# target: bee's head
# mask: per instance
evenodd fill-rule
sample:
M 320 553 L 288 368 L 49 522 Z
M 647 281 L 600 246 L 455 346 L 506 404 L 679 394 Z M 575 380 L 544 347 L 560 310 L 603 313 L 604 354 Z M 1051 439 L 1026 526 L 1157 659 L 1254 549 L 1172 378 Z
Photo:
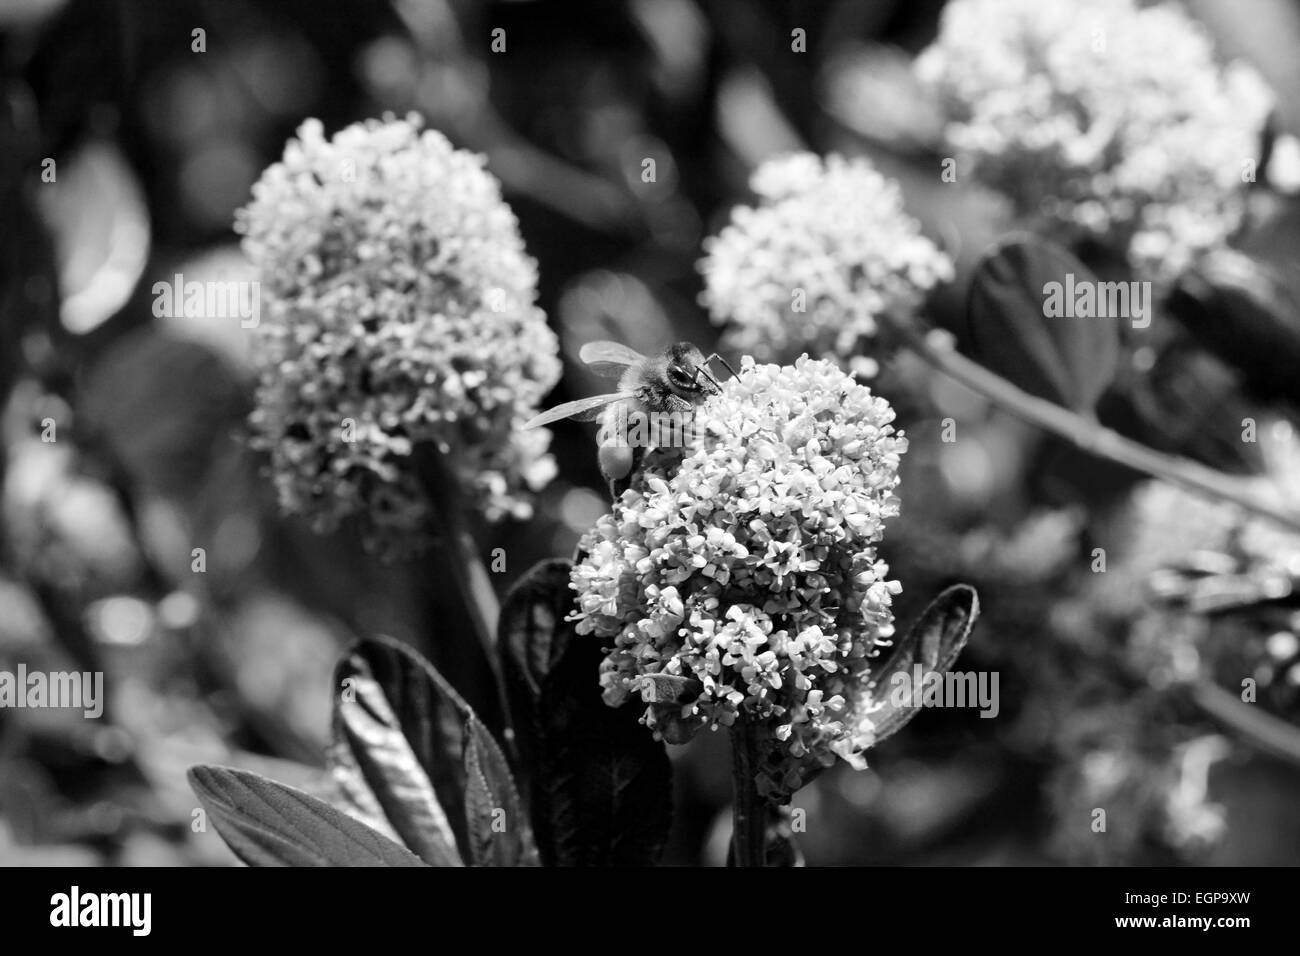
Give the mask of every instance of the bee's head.
M 707 369 L 705 357 L 697 347 L 688 342 L 678 342 L 667 349 L 667 361 L 666 374 L 668 382 L 675 392 L 684 397 L 697 398 L 721 391 L 716 381 Z

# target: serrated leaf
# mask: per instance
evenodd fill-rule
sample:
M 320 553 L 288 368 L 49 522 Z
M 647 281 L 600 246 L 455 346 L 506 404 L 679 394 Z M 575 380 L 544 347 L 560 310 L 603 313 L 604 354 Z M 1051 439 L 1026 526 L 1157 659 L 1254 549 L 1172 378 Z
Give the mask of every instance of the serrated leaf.
M 195 766 L 188 771 L 188 780 L 220 835 L 238 857 L 250 866 L 424 866 L 420 859 L 391 840 L 313 796 L 251 772 L 216 766 Z
M 464 863 L 456 848 L 456 838 L 428 775 L 405 735 L 395 712 L 363 656 L 350 654 L 337 667 L 335 687 L 340 689 L 334 709 L 334 742 L 329 751 L 329 760 L 343 798 L 363 821 L 382 820 L 381 832 L 389 830 L 407 847 L 432 866 L 460 866 Z
M 350 706 L 340 694 L 335 736 L 351 753 L 350 765 L 367 782 L 390 823 L 409 832 L 413 826 L 433 826 L 422 836 L 427 843 L 435 835 L 444 844 L 448 828 L 461 861 L 474 859 L 474 840 L 470 823 L 479 819 L 469 809 L 466 751 L 472 735 L 477 742 L 479 763 L 491 770 L 489 779 L 498 807 L 518 807 L 516 790 L 499 747 L 469 706 L 428 661 L 403 644 L 387 638 L 371 638 L 356 643 L 340 664 L 336 674 L 340 688 L 347 679 L 358 707 Z M 511 831 L 514 858 L 526 863 L 537 854 L 528 829 L 524 825 Z M 433 800 L 420 784 L 414 767 L 403 759 L 392 731 L 396 729 L 432 789 Z M 393 808 L 408 796 L 415 801 L 399 810 Z M 425 852 L 445 854 L 445 848 L 425 846 Z M 433 806 L 441 808 L 442 821 L 434 816 Z M 523 809 L 515 809 L 516 816 L 523 820 Z M 379 753 L 370 753 L 369 746 L 379 747 Z
M 563 620 L 572 609 L 573 593 L 568 584 L 572 563 L 564 559 L 548 559 L 538 563 L 518 580 L 502 604 L 498 627 L 498 645 L 501 657 L 501 668 L 507 699 L 516 733 L 516 742 L 524 768 L 535 766 L 538 732 L 536 710 L 543 682 L 563 650 L 563 644 L 572 630 Z
M 1091 412 L 1116 373 L 1119 350 L 1119 317 L 1047 316 L 1048 284 L 1059 283 L 1062 298 L 1069 298 L 1069 291 L 1089 282 L 1100 296 L 1096 277 L 1082 262 L 1065 249 L 1041 237 L 1022 235 L 1010 237 L 982 258 L 972 277 L 968 302 L 968 318 L 978 360 L 1026 392 L 1083 412 Z
M 573 592 L 569 585 L 572 562 L 556 559 L 541 562 L 521 578 L 503 604 L 499 637 L 503 669 L 519 747 L 535 774 L 530 783 L 533 825 L 543 860 L 550 865 L 643 865 L 655 862 L 666 840 L 669 819 L 671 771 L 664 748 L 638 720 L 643 707 L 633 704 L 615 711 L 602 702 L 599 684 L 600 642 L 577 635 L 573 624 L 565 620 L 573 609 Z
M 482 866 L 537 866 L 538 858 L 527 815 L 510 774 L 505 757 L 486 728 L 475 719 L 467 727 L 465 756 L 467 821 L 473 863 Z
M 341 691 L 349 679 L 353 690 L 370 682 L 376 684 L 387 703 L 400 731 L 430 783 L 463 859 L 468 857 L 468 835 L 465 827 L 463 753 L 464 749 L 464 724 L 473 714 L 470 708 L 430 664 L 406 646 L 388 638 L 367 638 L 353 645 L 336 669 L 336 690 Z M 344 706 L 341 692 L 335 708 Z M 336 737 L 341 729 L 336 719 Z
M 667 839 L 671 816 L 671 767 L 664 747 L 639 720 L 644 705 L 636 703 L 613 709 L 603 702 L 599 683 L 600 641 L 570 634 L 564 654 L 544 680 L 539 706 L 539 770 L 532 787 L 535 829 L 544 862 L 554 866 L 651 865 L 657 861 Z
M 890 691 L 895 675 L 904 675 L 912 682 L 915 666 L 920 665 L 923 674 L 932 671 L 942 674 L 951 668 L 966 643 L 979 612 L 978 596 L 974 589 L 966 585 L 955 585 L 943 591 L 925 610 L 888 656 L 873 671 L 872 683 L 875 701 L 881 706 L 870 715 L 874 728 L 875 743 L 879 743 L 899 730 L 917 714 L 919 707 L 895 702 Z
M 1240 372 L 1244 389 L 1261 399 L 1300 399 L 1300 270 L 1262 263 L 1241 252 L 1226 249 L 1209 253 L 1191 270 L 1181 276 L 1169 296 L 1168 311 L 1209 350 Z

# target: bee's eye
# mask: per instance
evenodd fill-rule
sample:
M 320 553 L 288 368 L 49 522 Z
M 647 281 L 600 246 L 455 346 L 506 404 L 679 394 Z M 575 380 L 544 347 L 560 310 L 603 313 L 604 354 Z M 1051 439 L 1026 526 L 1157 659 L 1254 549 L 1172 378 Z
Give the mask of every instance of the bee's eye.
M 691 377 L 687 375 L 680 365 L 671 365 L 668 370 L 668 377 L 672 383 L 681 387 L 689 387 L 693 384 Z

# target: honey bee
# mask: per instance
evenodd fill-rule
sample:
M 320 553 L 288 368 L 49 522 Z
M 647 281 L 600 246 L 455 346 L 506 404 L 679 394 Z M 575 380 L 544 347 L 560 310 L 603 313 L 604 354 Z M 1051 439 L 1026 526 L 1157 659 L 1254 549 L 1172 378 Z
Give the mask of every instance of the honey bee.
M 711 395 L 721 393 L 721 386 L 707 368 L 716 359 L 734 375 L 734 369 L 716 353 L 706 356 L 689 342 L 678 342 L 650 357 L 610 340 L 586 343 L 579 352 L 580 359 L 599 374 L 619 380 L 618 391 L 565 403 L 539 414 L 525 424 L 524 428 L 539 427 L 562 419 L 601 420 L 598 462 L 615 498 L 620 494 L 645 447 L 658 442 L 630 438 L 629 422 L 643 422 L 665 415 L 679 421 Z

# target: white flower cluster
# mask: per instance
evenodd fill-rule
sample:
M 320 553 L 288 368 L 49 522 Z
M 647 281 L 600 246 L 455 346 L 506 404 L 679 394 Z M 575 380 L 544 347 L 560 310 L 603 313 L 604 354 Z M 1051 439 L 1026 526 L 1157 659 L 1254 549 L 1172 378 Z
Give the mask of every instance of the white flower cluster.
M 930 289 L 954 276 L 951 261 L 920 233 L 919 224 L 905 213 L 899 186 L 879 173 L 864 159 L 798 153 L 763 162 L 749 182 L 760 201 L 756 207 L 738 206 L 719 235 L 705 239 L 705 256 L 698 265 L 706 280 L 702 300 L 715 323 L 726 325 L 724 347 L 767 360 L 788 360 L 803 352 L 855 362 L 855 369 L 870 375 L 874 364 L 863 352 L 865 342 L 876 334 L 879 317 L 886 312 L 910 319 Z
M 319 530 L 333 529 L 343 516 L 360 515 L 371 542 L 390 550 L 421 542 L 431 503 L 410 466 L 412 452 L 423 443 L 439 449 L 447 469 L 489 519 L 529 513 L 527 491 L 542 487 L 554 474 L 547 431 L 519 431 L 561 373 L 557 342 L 536 305 L 536 266 L 525 252 L 516 220 L 480 156 L 460 150 L 413 118 L 351 125 L 327 141 L 318 120 L 308 120 L 254 187 L 254 199 L 237 217 L 245 252 L 259 271 L 265 305 L 256 354 L 261 379 L 252 423 L 257 445 L 269 452 L 281 504 L 287 511 L 309 515 Z
M 1243 176 L 1259 158 L 1261 130 L 1271 106 L 1271 93 L 1255 72 L 1244 65 L 1217 66 L 1208 34 L 1174 4 L 1140 7 L 1130 0 L 954 0 L 945 7 L 938 38 L 917 60 L 918 77 L 937 93 L 949 120 L 945 135 L 963 170 L 1012 197 L 1023 215 L 1047 214 L 1077 235 L 1113 244 L 1136 267 L 1161 279 L 1178 273 L 1203 251 L 1222 243 L 1238 225 L 1243 211 Z
M 833 364 L 801 357 L 793 366 L 757 365 L 747 356 L 738 375 L 697 411 L 697 442 L 684 450 L 651 453 L 640 477 L 579 545 L 583 556 L 572 572 L 579 631 L 613 639 L 601 673 L 605 700 L 617 706 L 637 692 L 648 704 L 645 721 L 671 742 L 682 742 L 704 726 L 730 726 L 741 713 L 761 727 L 764 758 L 759 788 L 777 797 L 795 791 L 813 770 L 841 757 L 860 767 L 863 753 L 874 741 L 869 688 L 871 656 L 893 632 L 892 598 L 901 589 L 875 551 L 886 519 L 898 513 L 897 470 L 907 439 L 894 432 L 892 407 Z M 682 701 L 661 691 L 665 683 L 693 689 Z

